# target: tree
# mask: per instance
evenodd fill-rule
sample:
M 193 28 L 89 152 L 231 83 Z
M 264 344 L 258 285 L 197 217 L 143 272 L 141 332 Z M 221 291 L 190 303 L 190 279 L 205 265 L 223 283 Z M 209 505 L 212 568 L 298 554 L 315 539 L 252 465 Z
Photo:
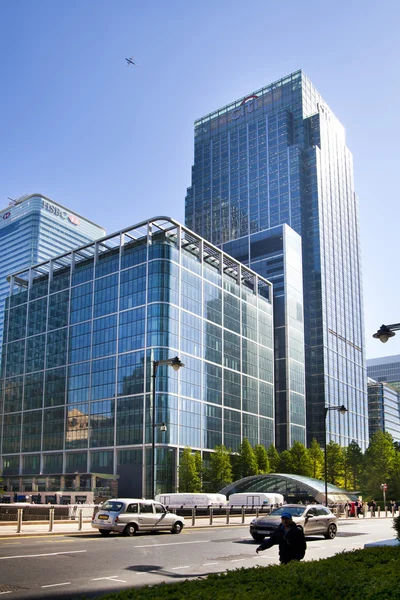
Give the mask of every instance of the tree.
M 279 465 L 280 463 L 279 454 L 277 450 L 273 444 L 272 444 L 268 447 L 267 451 L 270 467 L 270 472 L 274 473 L 279 472 Z
M 254 447 L 254 451 L 257 463 L 258 473 L 265 474 L 270 472 L 270 468 L 268 456 L 267 452 L 264 446 L 260 444 L 258 444 Z
M 393 461 L 392 472 L 389 480 L 388 481 L 388 495 L 389 497 L 398 501 L 400 498 L 400 452 L 396 451 L 394 457 Z
M 388 481 L 393 472 L 393 468 L 396 451 L 395 451 L 392 437 L 389 433 L 379 431 L 371 437 L 369 446 L 365 452 L 364 472 L 362 478 L 363 488 L 368 496 L 377 497 L 381 494 L 381 484 Z
M 301 442 L 295 441 L 290 451 L 292 467 L 292 473 L 307 476 L 311 476 L 311 465 L 309 455 L 305 447 Z
M 180 457 L 179 474 L 179 491 L 182 492 L 196 493 L 201 491 L 201 482 L 199 474 L 197 470 L 195 457 L 190 447 L 185 447 Z
M 238 479 L 249 476 L 258 474 L 258 467 L 256 457 L 254 451 L 249 442 L 247 438 L 244 438 L 242 442 L 237 456 L 235 459 L 235 476 Z
M 344 460 L 344 456 L 343 449 L 340 445 L 331 440 L 327 446 L 327 481 L 335 485 L 341 485 L 343 482 Z
M 200 483 L 200 490 L 198 491 L 202 491 L 202 485 L 204 468 L 202 459 L 201 452 L 197 451 L 194 454 L 196 469 L 199 477 Z
M 353 490 L 356 491 L 360 488 L 360 474 L 363 468 L 363 462 L 364 458 L 360 446 L 353 439 L 352 441 L 345 450 L 345 463 L 348 477 L 349 477 L 348 481 L 345 481 L 345 489 L 349 484 Z
M 311 442 L 310 448 L 307 450 L 310 462 L 310 472 L 312 477 L 317 478 L 323 478 L 324 468 L 324 453 L 320 446 L 315 438 Z
M 208 485 L 207 486 L 209 492 L 217 492 L 229 484 L 233 482 L 232 473 L 232 469 L 229 452 L 224 445 L 214 447 L 215 451 L 210 456 L 210 466 L 207 472 Z
M 291 455 L 290 451 L 286 450 L 284 450 L 280 453 L 279 458 L 279 472 L 282 473 L 292 473 L 293 471 L 292 455 Z

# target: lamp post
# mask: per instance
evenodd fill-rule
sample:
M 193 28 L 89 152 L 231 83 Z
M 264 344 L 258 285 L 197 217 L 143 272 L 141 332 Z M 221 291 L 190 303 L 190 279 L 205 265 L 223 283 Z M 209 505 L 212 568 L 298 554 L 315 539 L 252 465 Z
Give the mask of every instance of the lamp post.
M 398 324 L 382 325 L 381 325 L 380 329 L 372 336 L 376 339 L 379 339 L 382 343 L 386 343 L 387 342 L 389 338 L 394 337 L 395 335 L 394 331 L 399 330 L 400 330 L 400 323 L 396 323 Z
M 156 433 L 155 431 L 157 426 L 156 421 L 156 379 L 158 367 L 164 365 L 169 365 L 176 371 L 185 366 L 177 356 L 171 359 L 161 360 L 153 360 L 152 363 L 152 443 L 151 466 L 151 495 L 152 499 L 155 499 L 155 490 L 156 486 L 155 475 L 155 441 Z M 165 423 L 160 424 L 160 431 L 166 431 L 167 427 Z
M 343 415 L 347 412 L 347 408 L 343 404 L 340 406 L 325 406 L 324 409 L 324 475 L 325 497 L 325 506 L 328 506 L 328 493 L 327 472 L 327 455 L 326 432 L 326 418 L 329 411 L 333 410 L 338 412 Z

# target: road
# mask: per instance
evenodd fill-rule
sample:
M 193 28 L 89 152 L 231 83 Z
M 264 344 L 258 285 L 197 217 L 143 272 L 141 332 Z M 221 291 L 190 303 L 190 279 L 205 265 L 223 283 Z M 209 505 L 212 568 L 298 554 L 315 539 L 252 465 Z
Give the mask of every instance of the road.
M 92 598 L 121 589 L 188 579 L 237 568 L 278 563 L 278 548 L 274 547 L 258 555 L 254 552 L 258 545 L 250 538 L 247 526 L 206 527 L 202 529 L 184 530 L 179 536 L 166 533 L 138 535 L 130 539 L 116 534 L 104 539 L 96 533 L 80 537 L 60 536 L 34 538 L 0 539 L 0 595 L 12 599 L 53 599 L 79 598 L 84 595 Z M 393 538 L 392 519 L 362 519 L 340 521 L 338 535 L 334 540 L 326 540 L 321 537 L 308 538 L 306 560 L 312 560 L 329 557 L 339 552 L 363 547 L 365 543 Z

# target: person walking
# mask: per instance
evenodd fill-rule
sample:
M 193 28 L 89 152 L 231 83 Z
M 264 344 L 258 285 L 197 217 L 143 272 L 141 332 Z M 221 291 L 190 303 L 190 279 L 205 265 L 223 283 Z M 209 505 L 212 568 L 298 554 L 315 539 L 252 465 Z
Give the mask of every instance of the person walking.
M 270 537 L 265 539 L 256 550 L 257 554 L 275 545 L 279 545 L 279 559 L 281 564 L 286 564 L 294 560 L 298 561 L 305 557 L 306 543 L 303 528 L 293 522 L 291 513 L 284 511 L 281 516 L 281 523 L 274 531 Z
M 372 499 L 370 503 L 371 516 L 374 517 L 375 517 L 375 513 L 376 509 L 377 506 L 375 501 Z

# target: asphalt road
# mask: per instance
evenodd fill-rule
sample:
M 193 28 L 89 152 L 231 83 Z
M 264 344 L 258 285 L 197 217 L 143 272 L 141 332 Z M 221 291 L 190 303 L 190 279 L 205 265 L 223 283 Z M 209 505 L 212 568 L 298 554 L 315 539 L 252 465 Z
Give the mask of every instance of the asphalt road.
M 60 599 L 87 597 L 95 598 L 107 593 L 127 588 L 194 578 L 231 569 L 278 563 L 278 548 L 274 547 L 258 555 L 254 552 L 258 544 L 253 541 L 247 526 L 207 527 L 203 529 L 185 530 L 178 536 L 167 533 L 144 534 L 129 538 L 115 534 L 105 539 L 96 533 L 80 537 L 61 536 L 30 538 L 0 539 L 0 596 L 12 599 Z M 339 552 L 363 547 L 365 543 L 393 538 L 392 520 L 359 519 L 339 522 L 338 536 L 333 540 L 326 540 L 322 537 L 307 538 L 306 560 L 325 558 Z

